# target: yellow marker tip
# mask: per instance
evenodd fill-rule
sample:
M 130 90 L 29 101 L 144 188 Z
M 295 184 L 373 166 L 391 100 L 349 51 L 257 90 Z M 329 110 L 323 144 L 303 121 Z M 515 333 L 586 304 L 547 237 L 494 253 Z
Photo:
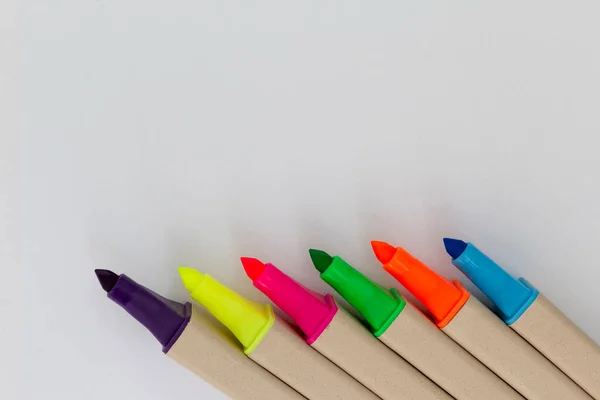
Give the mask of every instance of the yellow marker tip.
M 204 274 L 203 274 L 196 270 L 192 268 L 180 266 L 178 270 L 183 283 L 188 292 L 193 293 L 194 291 L 200 284 L 204 278 Z

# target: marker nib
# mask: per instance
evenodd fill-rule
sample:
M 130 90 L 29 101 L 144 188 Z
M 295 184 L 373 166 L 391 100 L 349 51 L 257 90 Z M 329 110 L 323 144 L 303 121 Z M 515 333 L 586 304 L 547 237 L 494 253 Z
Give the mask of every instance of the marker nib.
M 379 241 L 371 241 L 371 244 L 376 257 L 382 264 L 387 264 L 392 258 L 396 252 L 396 248 L 385 242 Z
M 191 293 L 198 287 L 204 278 L 204 274 L 199 272 L 194 269 L 186 267 L 179 267 L 178 271 L 185 288 Z
M 334 258 L 324 251 L 313 249 L 309 249 L 309 254 L 314 265 L 317 270 L 321 273 L 325 272 L 332 262 Z
M 449 255 L 454 259 L 458 258 L 463 253 L 468 244 L 461 240 L 449 238 L 444 238 L 443 241 L 446 250 Z
M 255 258 L 247 257 L 241 257 L 240 259 L 246 273 L 249 278 L 254 281 L 260 277 L 264 271 L 267 266 L 259 260 Z
M 116 284 L 120 276 L 109 270 L 101 269 L 95 269 L 95 273 L 100 284 L 107 294 Z

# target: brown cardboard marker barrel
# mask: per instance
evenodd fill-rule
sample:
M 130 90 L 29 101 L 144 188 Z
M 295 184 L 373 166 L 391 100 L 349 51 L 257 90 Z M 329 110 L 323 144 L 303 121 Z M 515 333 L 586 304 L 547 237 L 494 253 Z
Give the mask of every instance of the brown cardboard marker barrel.
M 384 242 L 371 242 L 377 257 L 383 264 L 385 270 L 389 272 L 405 286 L 430 312 L 440 329 L 528 400 L 592 400 L 592 398 L 533 347 L 511 329 L 493 313 L 465 290 L 458 281 L 451 282 L 441 277 L 400 247 L 395 248 Z
M 184 331 L 167 353 L 168 356 L 197 375 L 210 384 L 221 391 L 233 400 L 279 400 L 283 399 L 296 400 L 305 398 L 269 372 L 246 357 L 236 339 L 223 327 L 215 320 L 197 307 L 193 305 L 191 319 Z
M 356 309 L 367 322 L 373 335 L 457 400 L 523 400 L 523 397 L 469 353 L 445 334 L 427 317 L 423 313 L 402 297 L 396 289 L 386 290 L 373 282 L 338 256 L 332 256 L 321 250 L 310 249 L 309 252 L 314 265 L 320 273 L 320 277 Z
M 493 400 L 510 400 L 523 399 L 523 397 L 474 357 L 440 330 L 437 326 L 411 304 L 407 303 L 404 309 L 397 318 L 379 338 L 385 344 L 404 358 L 439 385 L 457 400 L 476 400 L 480 399 Z
M 402 399 L 407 400 L 430 400 L 453 399 L 450 396 L 406 361 L 400 357 L 379 341 L 356 319 L 343 309 L 339 308 L 336 314 L 327 327 L 312 344 L 314 348 L 367 387 L 384 400 Z
M 452 320 L 442 330 L 529 400 L 588 400 L 592 398 L 540 353 L 522 338 L 475 298 L 471 296 Z
M 516 322 L 509 326 L 526 340 L 595 399 L 600 400 L 600 347 L 567 317 L 542 294 L 538 294 L 537 298 Z
M 249 354 L 250 358 L 305 396 L 308 400 L 376 400 L 380 398 L 306 343 L 300 335 L 286 322 L 277 316 L 275 322 L 267 334 L 253 352 Z

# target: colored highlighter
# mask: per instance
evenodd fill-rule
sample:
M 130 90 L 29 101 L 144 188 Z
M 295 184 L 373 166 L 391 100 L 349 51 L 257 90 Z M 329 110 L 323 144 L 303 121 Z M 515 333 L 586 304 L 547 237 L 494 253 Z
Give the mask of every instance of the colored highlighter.
M 108 298 L 115 302 L 149 330 L 162 345 L 164 353 L 234 400 L 278 400 L 282 399 L 299 400 L 305 399 L 290 387 L 244 356 L 230 334 L 226 332 L 208 315 L 189 303 L 184 304 L 166 299 L 134 281 L 125 275 L 119 275 L 107 270 L 96 270 L 95 272 L 102 287 L 107 293 Z
M 359 322 L 343 309 L 339 308 L 331 295 L 322 296 L 307 289 L 295 281 L 271 264 L 264 264 L 258 260 L 250 258 L 242 258 L 242 262 L 248 275 L 253 281 L 254 286 L 262 292 L 296 323 L 305 336 L 307 343 L 360 382 L 384 400 L 402 399 L 409 400 L 451 399 L 451 397 L 412 366 L 373 337 Z
M 330 361 L 306 344 L 292 326 L 276 315 L 270 305 L 261 305 L 248 300 L 218 282 L 208 275 L 199 272 L 193 269 L 181 267 L 179 271 L 183 282 L 191 297 L 203 306 L 217 319 L 232 332 L 242 345 L 245 353 L 249 358 L 293 388 L 309 400 L 344 399 L 367 400 L 377 400 L 378 397 Z
M 544 296 L 523 278 L 515 279 L 471 243 L 466 243 L 460 240 L 445 238 L 444 244 L 448 253 L 452 258 L 453 264 L 463 272 L 495 305 L 503 321 L 520 335 L 595 399 L 600 399 L 600 347 Z
M 363 275 L 338 256 L 332 257 L 324 251 L 311 249 L 309 252 L 312 260 L 322 279 L 327 283 L 357 310 L 366 320 L 377 338 L 395 352 L 406 360 L 457 400 L 523 400 L 523 397 L 482 364 L 474 357 L 446 335 L 414 306 L 401 297 L 396 289 L 384 290 Z
M 413 294 L 430 312 L 439 328 L 521 394 L 529 400 L 591 400 L 590 396 L 586 393 L 540 353 L 513 331 L 501 320 L 475 298 L 457 281 L 451 282 L 441 277 L 400 247 L 395 248 L 387 243 L 374 241 L 372 245 L 376 256 L 386 270 Z

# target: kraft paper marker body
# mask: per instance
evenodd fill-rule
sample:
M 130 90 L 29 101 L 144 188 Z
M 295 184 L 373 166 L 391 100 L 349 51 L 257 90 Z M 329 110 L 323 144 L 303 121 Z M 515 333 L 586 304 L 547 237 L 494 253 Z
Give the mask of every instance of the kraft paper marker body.
M 412 366 L 376 339 L 354 318 L 343 309 L 338 308 L 333 297 L 329 295 L 321 296 L 305 288 L 271 264 L 265 264 L 253 258 L 242 258 L 242 262 L 249 277 L 253 280 L 254 286 L 267 296 L 285 313 L 291 318 L 305 335 L 307 343 L 360 382 L 384 400 L 432 400 L 451 399 L 451 397 Z
M 274 314 L 271 305 L 262 305 L 249 301 L 218 282 L 208 275 L 199 272 L 193 269 L 181 267 L 179 271 L 184 284 L 193 299 L 203 306 L 235 335 L 241 343 L 247 356 L 310 400 L 344 399 L 365 400 L 378 400 L 379 398 L 345 372 L 305 343 L 298 333 L 286 322 Z
M 119 305 L 153 334 L 163 347 L 163 352 L 183 366 L 190 370 L 234 400 L 300 400 L 305 399 L 290 387 L 244 356 L 234 338 L 215 321 L 204 312 L 189 303 L 181 304 L 162 297 L 124 275 L 119 276 L 109 270 L 95 270 L 102 287 L 107 293 L 109 298 Z
M 571 321 L 544 296 L 523 278 L 515 279 L 473 245 L 456 239 L 444 239 L 444 244 L 449 255 L 453 258 L 452 262 L 495 304 L 505 322 L 574 381 L 596 399 L 600 400 L 600 347 Z
M 540 353 L 507 326 L 499 318 L 465 290 L 458 281 L 451 282 L 441 277 L 400 247 L 395 248 L 385 242 L 372 241 L 374 252 L 386 271 L 390 273 L 420 301 L 424 304 L 433 316 L 438 327 L 515 389 L 523 396 L 529 400 L 591 400 L 590 396 L 586 393 Z
M 396 289 L 385 291 L 337 256 L 333 257 L 322 251 L 309 249 L 312 260 L 322 279 L 331 286 L 366 319 L 376 337 L 422 372 L 457 400 L 523 400 L 523 397 L 444 333 L 415 307 L 403 299 Z

